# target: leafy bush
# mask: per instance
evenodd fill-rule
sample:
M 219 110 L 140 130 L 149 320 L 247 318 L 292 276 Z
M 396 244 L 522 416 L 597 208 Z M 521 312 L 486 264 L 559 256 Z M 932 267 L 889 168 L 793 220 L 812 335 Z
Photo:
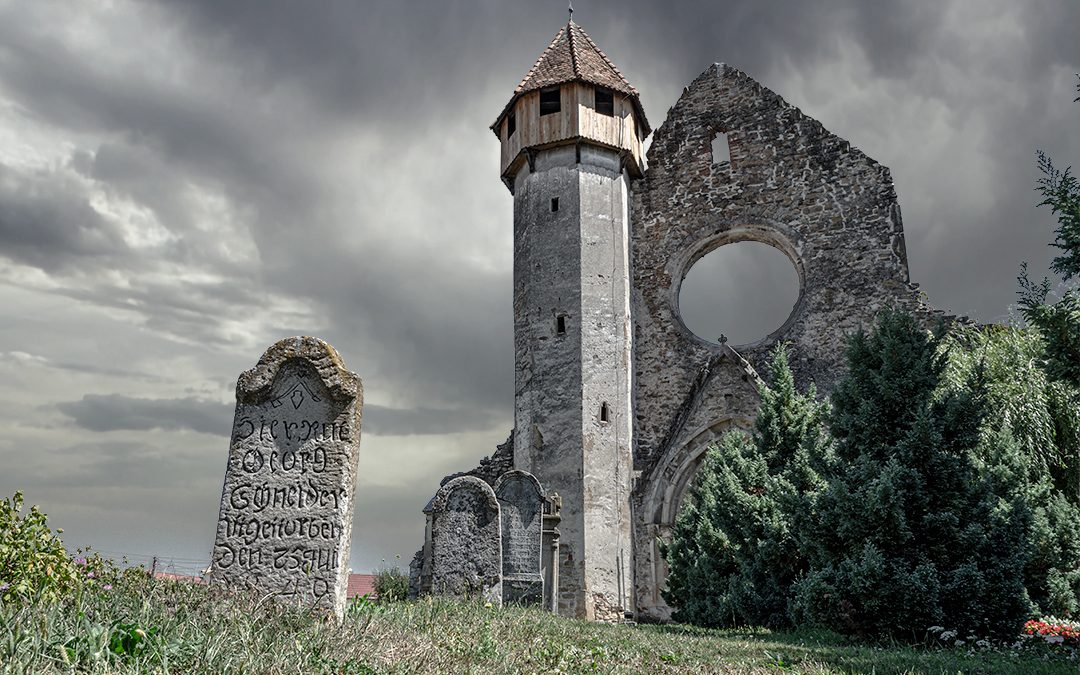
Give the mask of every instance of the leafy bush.
M 47 524 L 47 516 L 35 505 L 31 506 L 29 512 L 22 514 L 24 503 L 22 492 L 17 491 L 12 498 L 0 501 L 0 601 L 13 602 L 37 598 L 47 601 L 56 601 L 85 586 L 108 585 L 116 576 L 116 568 L 108 561 L 96 555 L 81 553 L 75 557 L 70 557 L 59 536 L 63 530 L 52 531 Z
M 751 439 L 738 432 L 728 433 L 717 447 L 710 450 L 697 474 L 675 524 L 670 544 L 661 546 L 670 568 L 665 599 L 677 608 L 674 619 L 708 626 L 731 625 L 761 625 L 776 627 L 790 625 L 788 606 L 793 582 L 807 569 L 798 540 L 814 494 L 825 486 L 821 475 L 829 461 L 827 438 L 821 424 L 827 408 L 817 401 L 814 389 L 804 396 L 796 391 L 784 346 L 775 349 L 770 364 L 771 387 L 762 385 L 759 391 L 762 401 Z
M 1014 636 L 1033 609 L 1024 586 L 1024 569 L 1028 562 L 1031 513 L 1025 500 L 1017 497 L 1018 472 L 983 472 L 977 468 L 976 453 L 987 408 L 982 369 L 976 369 L 963 387 L 939 389 L 946 361 L 939 348 L 941 339 L 920 328 L 911 316 L 886 310 L 869 336 L 861 332 L 851 338 L 847 352 L 849 372 L 833 395 L 832 433 L 836 439 L 837 469 L 815 502 L 818 518 L 805 538 L 811 571 L 797 583 L 794 608 L 800 622 L 822 624 L 843 633 L 914 639 L 934 624 L 957 627 L 963 634 Z M 998 449 L 995 466 L 1020 456 L 1014 446 Z
M 404 600 L 408 594 L 408 575 L 403 572 L 396 566 L 386 567 L 375 572 L 374 590 L 379 602 L 395 602 Z

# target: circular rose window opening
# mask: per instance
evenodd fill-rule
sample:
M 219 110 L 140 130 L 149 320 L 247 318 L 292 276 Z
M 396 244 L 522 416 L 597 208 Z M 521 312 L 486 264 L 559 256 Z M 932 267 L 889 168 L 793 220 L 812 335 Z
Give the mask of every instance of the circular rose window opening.
M 679 310 L 684 325 L 699 338 L 718 344 L 724 335 L 730 345 L 741 345 L 755 343 L 767 337 L 782 326 L 791 314 L 799 298 L 800 286 L 796 269 L 784 253 L 770 245 L 749 241 L 742 241 L 721 246 L 695 262 L 682 282 L 679 294 Z

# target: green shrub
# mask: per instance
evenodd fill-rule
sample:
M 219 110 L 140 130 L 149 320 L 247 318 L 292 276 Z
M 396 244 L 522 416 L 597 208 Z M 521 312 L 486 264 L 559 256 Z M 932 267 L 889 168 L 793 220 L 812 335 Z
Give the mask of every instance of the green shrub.
M 374 590 L 379 602 L 395 602 L 404 600 L 408 594 L 408 575 L 403 572 L 396 566 L 386 567 L 375 572 Z
M 987 405 L 982 369 L 976 367 L 963 387 L 939 389 L 947 359 L 939 348 L 941 339 L 920 328 L 909 315 L 888 311 L 882 314 L 873 333 L 853 335 L 847 351 L 849 372 L 834 393 L 830 430 L 835 438 L 838 463 L 826 489 L 815 500 L 816 519 L 804 538 L 811 571 L 797 583 L 793 607 L 800 622 L 821 624 L 847 634 L 919 639 L 931 625 L 948 626 L 969 635 L 1014 636 L 1033 610 L 1023 581 L 1030 553 L 1028 538 L 1032 517 L 1026 501 L 1018 496 L 1023 477 L 1017 467 L 996 472 L 980 470 L 977 457 Z M 1021 457 L 1013 440 L 998 436 L 999 444 L 990 465 L 1007 468 Z
M 661 546 L 670 568 L 665 599 L 676 608 L 675 620 L 709 626 L 761 625 L 779 627 L 790 625 L 788 606 L 793 582 L 807 569 L 798 540 L 814 494 L 825 486 L 821 474 L 829 463 L 828 444 L 821 423 L 828 408 L 817 401 L 814 389 L 805 395 L 797 393 L 784 346 L 775 349 L 770 364 L 770 386 L 760 386 L 761 404 L 751 439 L 736 431 L 725 436 L 718 447 L 709 450 L 677 518 L 670 544 Z
M 61 529 L 53 531 L 47 526 L 47 516 L 34 504 L 26 514 L 21 513 L 24 504 L 22 491 L 17 491 L 12 498 L 0 501 L 0 600 L 7 602 L 35 600 L 54 602 L 84 588 L 109 587 L 119 576 L 118 569 L 112 562 L 86 550 L 80 551 L 73 557 L 69 555 L 58 535 L 62 533 Z

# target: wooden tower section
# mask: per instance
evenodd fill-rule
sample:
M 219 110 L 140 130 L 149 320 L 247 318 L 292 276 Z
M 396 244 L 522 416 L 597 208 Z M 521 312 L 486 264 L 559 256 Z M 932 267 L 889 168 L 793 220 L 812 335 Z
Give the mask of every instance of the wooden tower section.
M 633 178 L 640 178 L 644 169 L 642 142 L 651 132 L 637 92 L 579 25 L 570 20 L 558 33 L 515 90 L 514 94 L 490 128 L 501 141 L 500 171 L 503 180 L 513 194 L 513 178 L 524 164 L 532 161 L 536 151 L 559 145 L 585 143 L 617 151 L 622 154 L 627 170 Z

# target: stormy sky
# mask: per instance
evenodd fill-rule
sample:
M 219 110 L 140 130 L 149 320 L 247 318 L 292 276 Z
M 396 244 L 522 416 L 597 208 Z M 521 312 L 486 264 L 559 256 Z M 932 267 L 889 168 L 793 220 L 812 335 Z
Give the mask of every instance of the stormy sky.
M 236 377 L 278 338 L 307 333 L 329 340 L 364 381 L 366 402 L 352 559 L 356 572 L 408 561 L 423 535 L 420 509 L 445 474 L 472 467 L 511 431 L 513 402 L 511 197 L 498 178 L 498 143 L 487 128 L 566 17 L 564 1 L 175 2 L 0 0 L 0 497 L 20 489 L 64 530 L 66 542 L 190 572 L 209 560 L 227 450 Z M 575 18 L 638 89 L 654 128 L 687 84 L 716 60 L 735 65 L 892 170 L 903 212 L 911 274 L 937 307 L 985 321 L 1008 321 L 1021 260 L 1041 276 L 1051 259 L 1052 216 L 1035 207 L 1035 149 L 1046 149 L 1062 164 L 1080 161 L 1080 104 L 1072 104 L 1080 61 L 1080 4 L 1071 0 L 876 2 L 579 0 Z M 726 332 L 735 344 L 760 338 L 783 323 L 799 290 L 791 266 L 777 252 L 750 244 L 721 248 L 691 271 L 681 303 L 689 325 L 706 338 Z

